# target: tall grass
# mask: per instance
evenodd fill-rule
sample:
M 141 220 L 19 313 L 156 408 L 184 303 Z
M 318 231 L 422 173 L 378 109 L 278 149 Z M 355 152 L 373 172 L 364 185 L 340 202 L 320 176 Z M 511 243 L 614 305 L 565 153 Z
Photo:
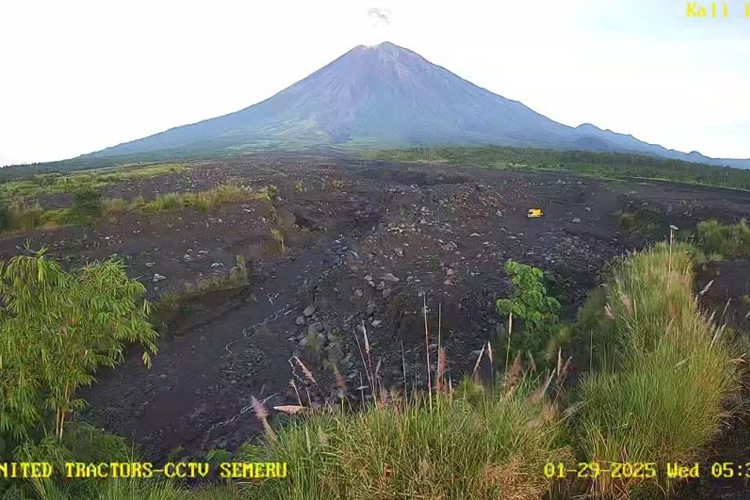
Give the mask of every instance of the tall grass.
M 750 228 L 744 219 L 738 223 L 726 225 L 714 220 L 702 221 L 697 225 L 695 237 L 697 244 L 701 246 L 706 253 L 711 253 L 718 254 L 725 257 L 746 257 L 750 256 Z
M 262 200 L 271 204 L 277 195 L 277 187 L 270 185 L 254 192 L 234 184 L 221 184 L 212 189 L 198 192 L 174 193 L 160 194 L 152 201 L 146 202 L 142 196 L 127 200 L 116 198 L 101 199 L 98 215 L 81 210 L 75 203 L 73 207 L 49 210 L 45 210 L 37 204 L 24 209 L 16 205 L 6 207 L 3 213 L 3 225 L 0 229 L 3 232 L 26 231 L 42 227 L 49 228 L 74 224 L 82 224 L 103 217 L 114 217 L 129 212 L 139 211 L 145 214 L 152 214 L 160 211 L 181 209 L 190 207 L 205 211 L 210 210 L 227 203 L 252 200 Z
M 55 173 L 39 174 L 30 179 L 8 181 L 0 184 L 0 199 L 12 204 L 21 204 L 24 200 L 38 197 L 49 194 L 72 192 L 84 185 L 97 189 L 110 184 L 138 179 L 149 178 L 174 173 L 180 173 L 186 171 L 189 167 L 183 164 L 173 163 L 131 167 L 121 167 L 114 169 L 106 169 L 72 173 L 65 175 Z
M 522 388 L 508 395 L 489 393 L 478 398 L 439 396 L 433 398 L 431 408 L 424 396 L 410 399 L 408 404 L 396 397 L 377 404 L 369 405 L 362 412 L 350 413 L 342 410 L 316 413 L 282 429 L 277 438 L 258 445 L 246 445 L 238 454 L 240 458 L 255 461 L 287 461 L 289 477 L 285 480 L 269 480 L 249 489 L 253 498 L 286 499 L 389 499 L 393 498 L 510 499 L 539 499 L 552 486 L 542 473 L 545 462 L 570 461 L 573 453 L 560 442 L 562 428 L 548 404 L 529 397 L 533 386 L 527 382 Z
M 601 462 L 604 469 L 609 462 L 656 462 L 663 472 L 668 461 L 686 464 L 699 458 L 703 449 L 717 434 L 728 415 L 727 408 L 740 388 L 740 374 L 734 361 L 735 348 L 732 342 L 700 312 L 693 291 L 692 261 L 685 245 L 676 245 L 671 252 L 666 244 L 660 244 L 649 251 L 633 255 L 613 265 L 606 286 L 591 298 L 582 312 L 579 327 L 580 340 L 592 342 L 592 365 L 597 369 L 583 380 L 577 396 L 583 404 L 580 414 L 573 419 L 574 437 L 583 459 Z M 612 479 L 605 475 L 591 485 L 592 492 L 601 496 L 623 497 L 642 491 L 652 495 L 661 489 L 669 491 L 675 487 L 663 476 L 649 480 L 638 478 Z
M 191 207 L 206 211 L 227 203 L 249 200 L 260 199 L 270 201 L 275 195 L 275 187 L 270 186 L 257 191 L 252 191 L 235 184 L 221 184 L 207 191 L 196 192 L 159 194 L 154 200 L 139 207 L 145 213 L 152 213 L 167 210 L 171 210 Z

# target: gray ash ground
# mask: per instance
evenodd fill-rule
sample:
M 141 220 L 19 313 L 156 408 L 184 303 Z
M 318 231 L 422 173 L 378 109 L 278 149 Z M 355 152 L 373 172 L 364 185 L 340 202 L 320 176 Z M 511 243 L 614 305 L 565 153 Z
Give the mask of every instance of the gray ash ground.
M 150 299 L 203 277 L 228 273 L 238 254 L 245 257 L 253 271 L 250 289 L 237 296 L 209 295 L 202 306 L 184 315 L 163 339 L 150 371 L 140 364 L 140 351 L 133 349 L 124 365 L 98 374 L 98 383 L 81 394 L 91 405 L 85 417 L 142 445 L 147 457 L 158 462 L 180 445 L 191 456 L 200 456 L 213 447 L 233 449 L 262 430 L 249 408 L 252 395 L 264 400 L 268 406 L 297 403 L 289 382 L 292 377 L 315 405 L 336 393 L 329 364 L 337 364 L 353 394 L 365 376 L 354 335 L 366 329 L 374 357 L 386 386 L 424 385 L 424 326 L 421 310 L 426 299 L 434 339 L 440 307 L 443 343 L 448 351 L 449 373 L 455 381 L 472 368 L 481 345 L 503 333 L 494 309 L 495 299 L 509 295 L 510 285 L 502 266 L 510 258 L 541 267 L 555 279 L 555 290 L 571 319 L 608 260 L 644 245 L 644 239 L 619 227 L 619 210 L 646 210 L 658 220 L 656 232 L 665 235 L 671 222 L 687 229 L 704 217 L 731 222 L 750 215 L 750 198 L 744 193 L 663 183 L 608 182 L 556 173 L 533 174 L 431 165 L 401 165 L 385 162 L 319 158 L 286 157 L 205 162 L 186 172 L 108 186 L 106 196 L 154 198 L 160 192 L 201 190 L 230 179 L 255 188 L 274 183 L 281 194 L 274 208 L 260 201 L 225 205 L 209 213 L 183 209 L 151 215 L 132 214 L 97 226 L 34 231 L 0 239 L 0 258 L 22 253 L 26 241 L 34 248 L 45 247 L 68 267 L 114 255 L 125 261 L 129 275 L 143 281 Z M 288 360 L 297 354 L 319 379 L 322 390 L 308 385 Z M 278 225 L 273 209 L 284 223 L 285 253 L 271 243 L 270 230 Z M 526 210 L 538 206 L 546 213 L 541 219 L 527 219 Z M 53 206 L 66 201 L 56 196 L 41 202 Z M 406 362 L 406 374 L 402 370 L 401 345 Z M 710 498 L 700 491 L 690 498 Z M 301 181 L 304 192 L 294 188 Z

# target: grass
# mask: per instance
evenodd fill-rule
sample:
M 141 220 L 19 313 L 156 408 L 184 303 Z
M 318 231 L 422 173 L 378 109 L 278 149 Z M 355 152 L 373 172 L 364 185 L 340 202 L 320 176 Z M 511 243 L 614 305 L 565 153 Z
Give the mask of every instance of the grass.
M 256 191 L 252 191 L 235 184 L 221 184 L 209 190 L 192 193 L 169 193 L 157 196 L 154 200 L 147 202 L 141 196 L 128 200 L 113 198 L 101 200 L 100 216 L 81 217 L 80 210 L 75 207 L 47 210 L 37 205 L 26 208 L 11 207 L 5 210 L 4 224 L 0 229 L 4 232 L 11 232 L 32 230 L 40 227 L 51 228 L 74 224 L 84 224 L 101 218 L 114 217 L 130 212 L 138 211 L 145 214 L 151 214 L 163 211 L 190 208 L 208 211 L 227 203 L 252 200 L 261 200 L 272 203 L 278 193 L 276 187 L 271 185 Z
M 534 386 L 528 383 L 510 394 L 484 393 L 479 398 L 438 396 L 429 405 L 426 397 L 415 397 L 407 403 L 398 397 L 381 399 L 380 404 L 368 406 L 363 412 L 332 411 L 316 413 L 281 429 L 277 437 L 256 445 L 247 445 L 237 453 L 244 460 L 288 462 L 288 480 L 270 480 L 249 488 L 252 498 L 286 499 L 365 498 L 537 499 L 550 489 L 551 483 L 541 472 L 546 462 L 570 461 L 572 451 L 560 443 L 562 428 L 548 404 L 528 398 Z
M 727 257 L 731 257 L 735 258 L 740 257 L 747 258 L 750 254 L 750 228 L 744 219 L 738 223 L 725 225 L 715 220 L 701 221 L 696 227 L 695 238 L 697 244 L 707 253 L 712 253 Z
M 153 200 L 140 206 L 140 210 L 144 213 L 153 213 L 161 211 L 187 208 L 191 207 L 206 211 L 227 203 L 260 199 L 269 202 L 276 198 L 277 189 L 273 186 L 267 186 L 258 191 L 252 191 L 235 184 L 221 184 L 212 189 L 194 193 L 170 193 L 158 196 Z
M 565 151 L 545 149 L 504 147 L 497 146 L 449 147 L 398 149 L 366 152 L 365 157 L 411 162 L 437 162 L 455 165 L 526 171 L 559 171 L 607 179 L 627 179 L 662 180 L 735 189 L 750 190 L 750 171 L 739 169 L 714 166 L 634 154 L 585 151 Z
M 236 255 L 236 266 L 232 267 L 228 274 L 203 278 L 194 283 L 188 283 L 180 290 L 167 292 L 161 295 L 153 305 L 151 321 L 160 332 L 167 332 L 171 323 L 184 314 L 190 311 L 194 304 L 212 294 L 230 294 L 238 292 L 246 288 L 250 283 L 251 270 L 247 266 L 245 258 L 241 255 Z
M 112 169 L 94 170 L 64 175 L 56 173 L 38 174 L 29 179 L 8 181 L 0 184 L 0 199 L 10 205 L 23 205 L 26 199 L 35 199 L 43 195 L 58 193 L 70 193 L 85 184 L 97 189 L 110 184 L 138 179 L 150 178 L 168 174 L 185 172 L 189 168 L 186 164 L 172 163 L 154 165 L 123 167 Z
M 727 408 L 740 389 L 740 374 L 735 361 L 736 348 L 725 330 L 712 324 L 699 310 L 693 291 L 692 260 L 685 244 L 670 247 L 661 243 L 651 251 L 632 255 L 611 266 L 606 286 L 590 298 L 580 315 L 579 340 L 584 343 L 589 339 L 594 370 L 583 381 L 577 395 L 578 400 L 583 403 L 581 412 L 573 419 L 574 437 L 583 459 L 604 464 L 611 462 L 656 462 L 663 472 L 668 461 L 686 464 L 699 459 L 704 448 L 717 435 L 728 416 Z M 630 478 L 613 480 L 604 476 L 591 485 L 592 493 L 601 496 L 623 497 L 627 494 L 655 495 L 661 490 L 672 491 L 675 485 L 662 477 L 649 480 Z

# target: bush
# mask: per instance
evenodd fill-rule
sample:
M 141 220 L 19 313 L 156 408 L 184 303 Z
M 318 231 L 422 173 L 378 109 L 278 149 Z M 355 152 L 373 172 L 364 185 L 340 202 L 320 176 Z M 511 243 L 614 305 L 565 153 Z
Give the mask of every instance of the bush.
M 56 436 L 61 440 L 68 415 L 84 403 L 75 397 L 76 388 L 92 384 L 94 372 L 101 366 L 112 367 L 123 359 L 125 345 L 135 342 L 140 343 L 148 350 L 155 351 L 154 339 L 156 334 L 146 319 L 149 312 L 149 305 L 141 299 L 145 291 L 143 285 L 127 277 L 122 263 L 113 261 L 87 266 L 72 274 L 63 271 L 57 263 L 46 260 L 42 251 L 30 256 L 15 256 L 5 267 L 0 262 L 0 295 L 3 299 L 0 315 L 0 359 L 3 365 L 0 374 L 0 436 L 7 443 L 33 440 L 43 434 L 44 429 L 53 429 Z M 148 354 L 144 351 L 144 362 L 149 362 Z
M 11 223 L 11 215 L 9 210 L 7 206 L 0 200 L 0 232 L 4 231 L 10 227 Z
M 71 209 L 71 213 L 72 217 L 80 222 L 86 221 L 102 216 L 103 210 L 101 195 L 99 191 L 89 185 L 85 185 L 73 191 L 73 205 Z
M 750 256 L 750 229 L 745 220 L 741 220 L 738 224 L 725 225 L 715 220 L 707 220 L 699 223 L 696 229 L 696 239 L 697 243 L 706 253 L 722 255 L 726 257 L 746 257 Z
M 504 317 L 513 316 L 513 321 L 521 321 L 519 328 L 514 328 L 514 332 L 521 333 L 520 342 L 513 345 L 516 350 L 529 351 L 535 356 L 541 353 L 552 335 L 559 325 L 558 313 L 561 307 L 560 303 L 555 298 L 548 296 L 542 269 L 508 260 L 505 265 L 506 272 L 511 278 L 513 289 L 513 296 L 509 299 L 497 299 L 496 307 L 499 314 Z

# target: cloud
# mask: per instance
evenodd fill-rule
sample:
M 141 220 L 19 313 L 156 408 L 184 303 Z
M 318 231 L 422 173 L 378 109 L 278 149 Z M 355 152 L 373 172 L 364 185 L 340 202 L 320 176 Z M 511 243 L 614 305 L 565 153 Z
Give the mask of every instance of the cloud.
M 386 24 L 390 24 L 391 20 L 390 20 L 392 15 L 389 9 L 382 8 L 378 7 L 373 7 L 368 10 L 368 17 L 377 21 L 382 22 Z

